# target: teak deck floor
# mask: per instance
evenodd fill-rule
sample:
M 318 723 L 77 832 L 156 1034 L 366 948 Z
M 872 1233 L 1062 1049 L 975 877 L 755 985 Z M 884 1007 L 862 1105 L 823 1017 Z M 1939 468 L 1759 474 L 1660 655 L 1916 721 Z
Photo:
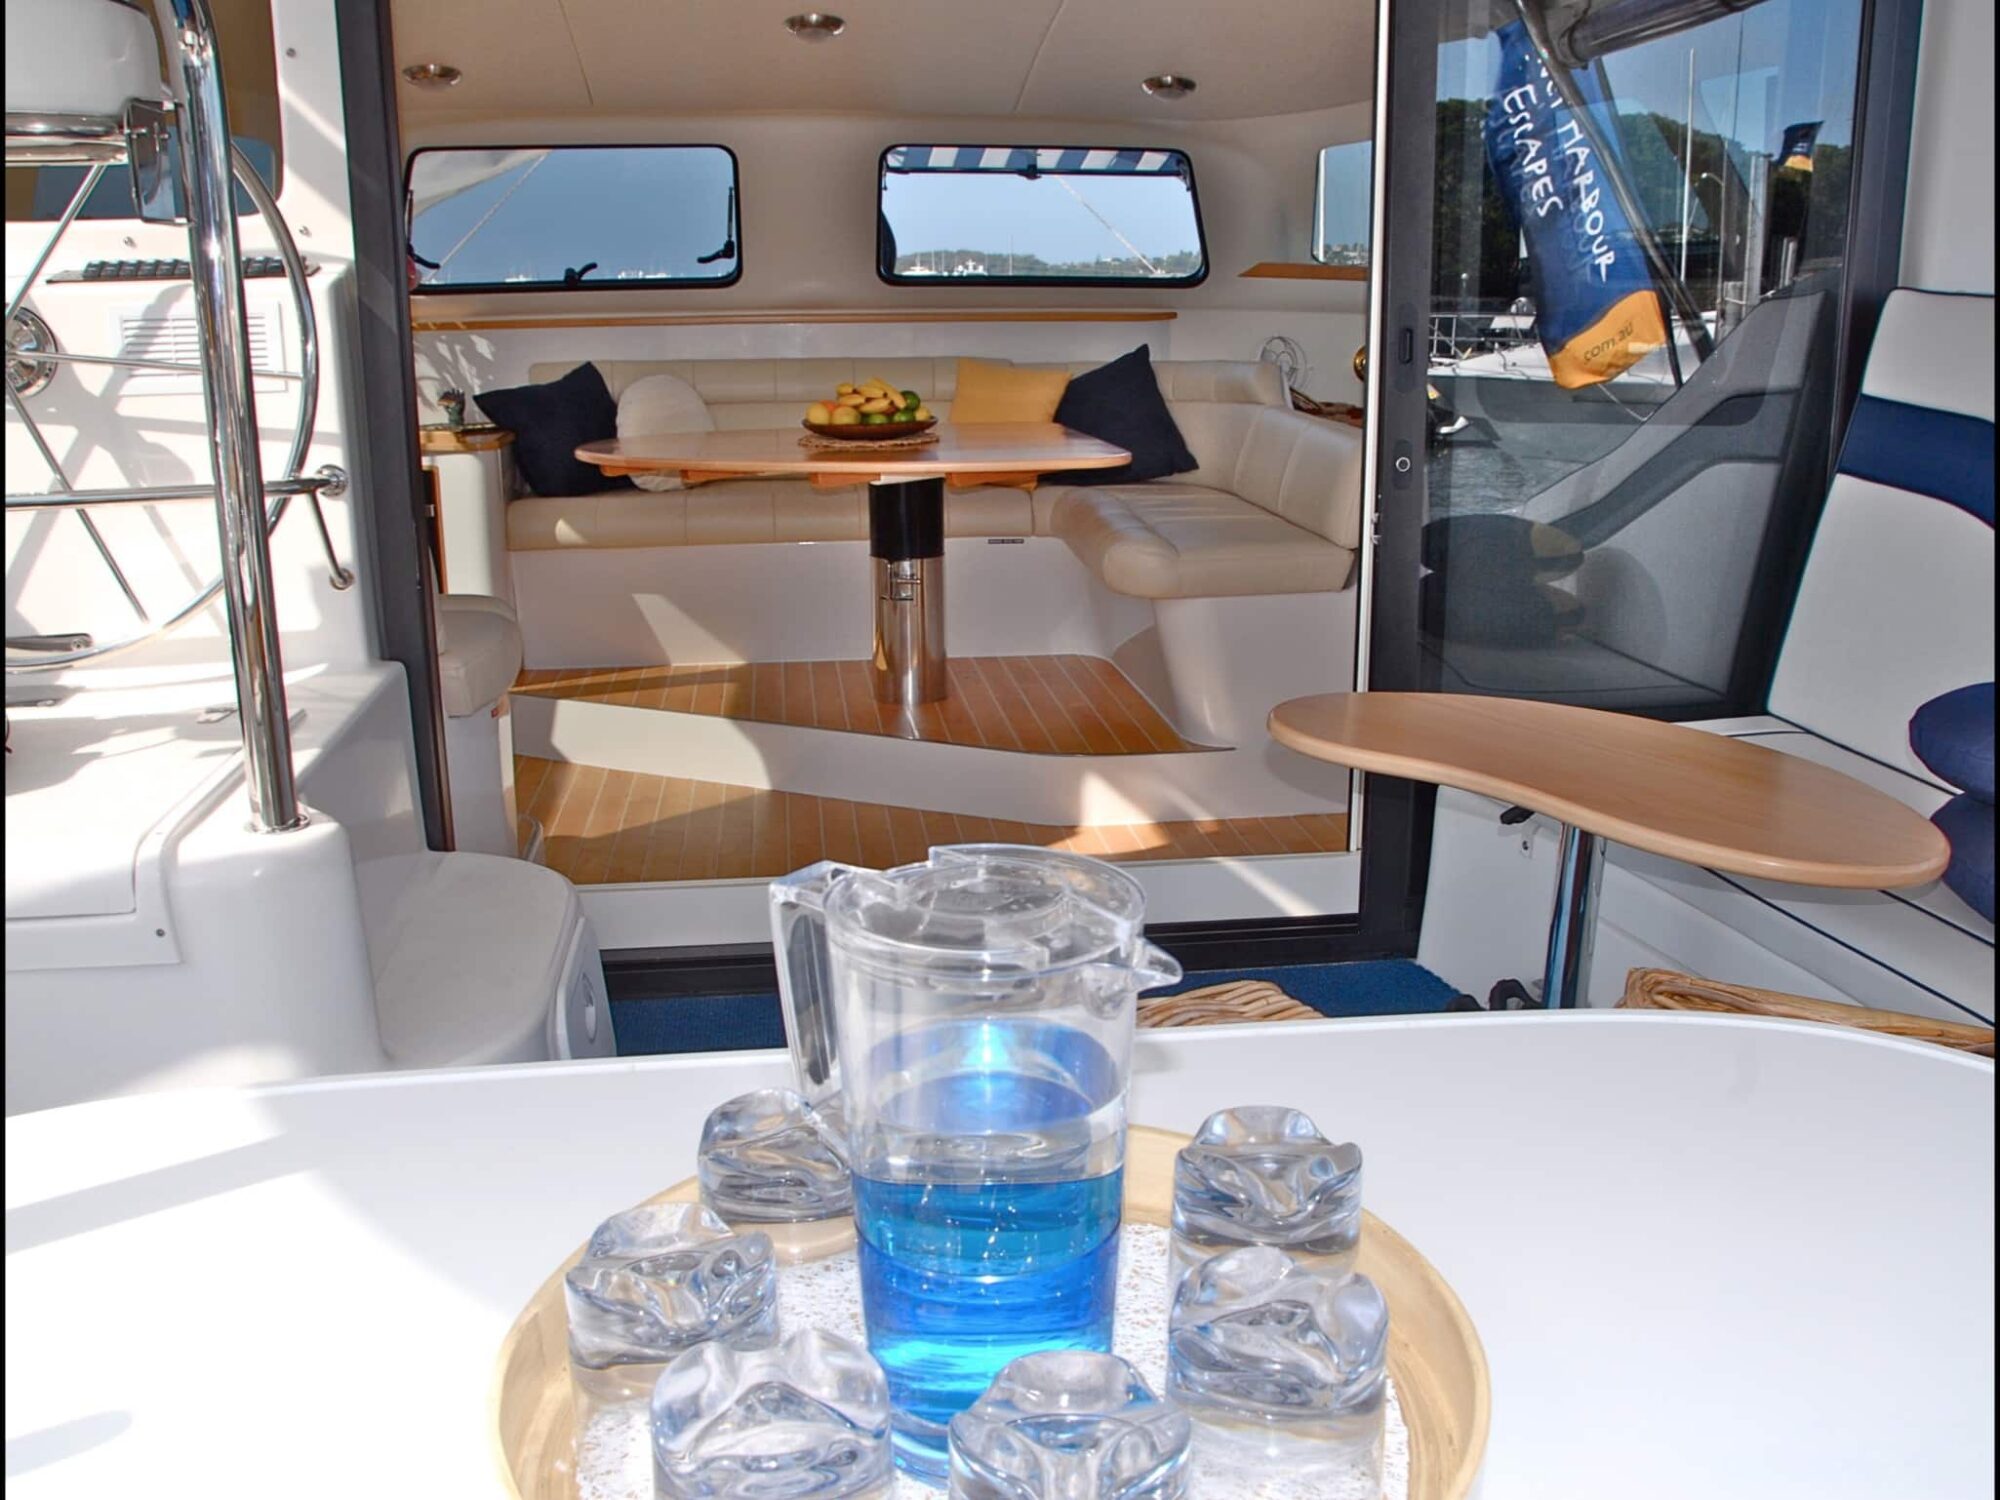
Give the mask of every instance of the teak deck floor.
M 1029 824 L 651 775 L 523 756 L 517 758 L 517 801 L 544 829 L 547 864 L 580 885 L 779 876 L 825 858 L 879 869 L 922 859 L 933 844 L 991 841 L 1034 844 L 1116 860 L 1136 861 L 1344 851 L 1348 842 L 1345 814 L 1070 827 Z
M 744 664 L 523 670 L 513 691 L 524 694 L 1041 754 L 1132 754 L 1198 751 L 1211 748 L 1187 742 L 1110 661 L 1082 655 L 953 658 L 948 665 L 951 695 L 941 703 L 902 708 L 875 702 L 865 660 Z

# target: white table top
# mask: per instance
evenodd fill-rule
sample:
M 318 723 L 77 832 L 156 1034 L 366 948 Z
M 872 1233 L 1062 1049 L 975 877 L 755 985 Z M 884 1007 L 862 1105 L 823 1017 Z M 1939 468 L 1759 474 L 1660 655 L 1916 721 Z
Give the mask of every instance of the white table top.
M 1255 1101 L 1293 1103 L 1366 1149 L 1368 1203 L 1428 1255 L 1462 1295 L 1486 1342 L 1496 1393 L 1483 1500 L 1934 1499 L 1989 1493 L 1993 1459 L 1993 1064 L 1929 1047 L 1805 1025 L 1693 1016 L 1587 1013 L 1342 1021 L 1141 1034 L 1133 1119 L 1188 1130 L 1213 1108 Z M 265 1089 L 141 1096 L 7 1120 L 6 1424 L 9 1500 L 192 1493 L 247 1497 L 499 1495 L 487 1424 L 493 1359 L 504 1332 L 535 1287 L 602 1217 L 690 1173 L 699 1121 L 724 1096 L 785 1080 L 782 1053 L 371 1076 Z

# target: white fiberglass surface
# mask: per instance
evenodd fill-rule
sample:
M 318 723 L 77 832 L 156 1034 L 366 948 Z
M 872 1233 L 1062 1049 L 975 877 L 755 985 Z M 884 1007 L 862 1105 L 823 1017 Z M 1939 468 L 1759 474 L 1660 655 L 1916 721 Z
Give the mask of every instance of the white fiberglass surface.
M 1135 1050 L 1132 1118 L 1188 1131 L 1214 1109 L 1264 1101 L 1302 1108 L 1367 1153 L 1367 1205 L 1415 1244 L 1459 1293 L 1480 1333 L 1494 1381 L 1494 1412 L 1480 1492 L 1489 1500 L 1683 1500 L 1690 1495 L 1861 1500 L 1982 1493 L 1992 1464 L 1993 1064 L 1930 1047 L 1798 1024 L 1622 1013 L 1335 1021 L 1141 1035 Z M 120 1493 L 160 1473 L 198 1469 L 214 1493 L 262 1493 L 276 1472 L 297 1496 L 370 1494 L 393 1472 L 398 1494 L 497 1494 L 490 1399 L 495 1351 L 517 1311 L 599 1220 L 691 1173 L 700 1121 L 722 1099 L 787 1079 L 783 1052 L 399 1075 L 117 1100 L 7 1121 L 8 1361 L 38 1374 L 8 1392 L 9 1493 L 36 1500 Z M 281 1382 L 241 1380 L 243 1350 L 258 1348 L 276 1308 L 288 1339 L 313 1351 Z M 282 1222 L 287 1253 L 232 1259 L 227 1296 L 187 1296 L 214 1277 L 216 1246 L 266 1240 Z M 109 1277 L 127 1292 L 115 1300 L 49 1296 L 45 1288 Z M 1864 1371 L 1868 1421 L 1828 1415 L 1849 1410 Z M 343 1412 L 344 1441 L 322 1441 L 331 1409 Z
M 35 684 L 54 704 L 10 714 L 6 812 L 6 914 L 9 919 L 106 915 L 134 909 L 134 865 L 147 834 L 195 794 L 236 775 L 241 745 L 231 679 L 225 666 L 164 681 L 96 685 L 88 678 Z

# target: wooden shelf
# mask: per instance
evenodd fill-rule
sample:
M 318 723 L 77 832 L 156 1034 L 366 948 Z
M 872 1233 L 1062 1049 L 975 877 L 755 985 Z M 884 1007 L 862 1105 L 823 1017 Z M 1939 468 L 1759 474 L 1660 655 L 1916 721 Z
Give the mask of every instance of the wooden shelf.
M 419 427 L 420 451 L 427 456 L 499 450 L 514 443 L 515 435 L 512 431 L 493 426 L 476 426 L 460 430 L 427 424 Z
M 694 313 L 535 315 L 515 317 L 413 317 L 412 329 L 416 332 L 529 330 L 539 329 L 812 324 L 1057 323 L 1142 323 L 1172 321 L 1178 314 L 1172 309 L 1090 310 L 1042 309 L 1007 310 L 925 310 L 781 311 Z
M 1302 263 L 1284 262 L 1259 262 L 1238 274 L 1243 278 L 1266 278 L 1345 281 L 1367 281 L 1370 272 L 1367 266 L 1328 265 L 1315 262 Z

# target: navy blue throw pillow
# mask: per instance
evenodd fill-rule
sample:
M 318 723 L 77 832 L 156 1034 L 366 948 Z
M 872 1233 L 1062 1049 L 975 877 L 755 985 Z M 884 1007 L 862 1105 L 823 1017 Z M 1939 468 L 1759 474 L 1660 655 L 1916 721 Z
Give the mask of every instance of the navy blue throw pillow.
M 609 477 L 600 469 L 574 458 L 574 449 L 581 444 L 616 437 L 617 406 L 595 364 L 586 363 L 555 381 L 478 393 L 475 398 L 486 418 L 515 433 L 514 457 L 527 488 L 540 496 L 573 496 L 632 486 L 629 477 Z
M 1995 800 L 1995 685 L 1991 682 L 1963 687 L 1930 700 L 1919 708 L 1910 723 L 1910 745 L 1917 756 L 1935 775 L 1978 800 L 1990 804 Z
M 1062 426 L 1128 450 L 1133 461 L 1117 468 L 1057 472 L 1046 475 L 1043 483 L 1083 485 L 1134 483 L 1193 470 L 1198 467 L 1161 394 L 1150 360 L 1150 345 L 1141 345 L 1130 353 L 1070 380 L 1054 416 Z
M 1932 815 L 1931 821 L 1946 835 L 1951 847 L 1951 860 L 1943 878 L 1944 884 L 1989 922 L 1995 918 L 1995 808 L 1965 793 L 1952 799 Z

